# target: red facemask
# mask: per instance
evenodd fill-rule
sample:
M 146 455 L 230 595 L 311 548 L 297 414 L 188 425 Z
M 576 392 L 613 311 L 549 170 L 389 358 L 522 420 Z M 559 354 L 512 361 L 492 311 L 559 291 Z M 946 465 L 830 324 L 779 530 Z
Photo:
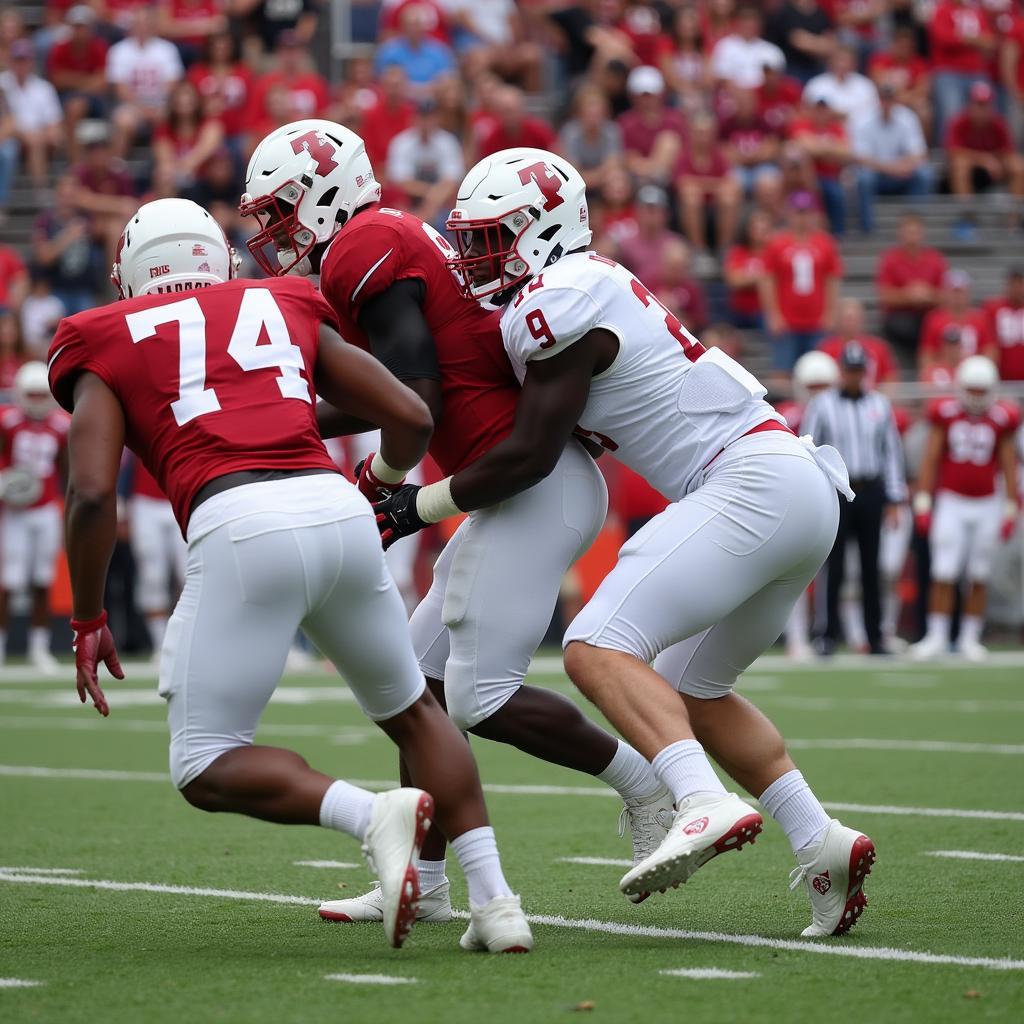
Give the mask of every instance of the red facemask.
M 454 211 L 446 223 L 447 230 L 454 238 L 458 256 L 448 261 L 451 269 L 462 277 L 464 294 L 469 298 L 480 299 L 506 290 L 529 276 L 529 269 L 519 256 L 517 246 L 523 232 L 513 237 L 509 229 L 497 219 L 481 220 L 466 220 L 454 215 L 462 211 Z M 508 267 L 518 261 L 523 264 L 522 273 L 511 273 Z M 523 231 L 530 225 L 528 218 Z
M 255 216 L 262 230 L 247 240 L 247 247 L 259 267 L 269 276 L 284 276 L 308 256 L 316 244 L 316 235 L 298 221 L 298 206 L 280 197 L 281 190 L 295 186 L 289 181 L 270 194 L 242 202 L 239 207 L 241 216 Z M 309 235 L 308 243 L 300 242 L 300 236 Z

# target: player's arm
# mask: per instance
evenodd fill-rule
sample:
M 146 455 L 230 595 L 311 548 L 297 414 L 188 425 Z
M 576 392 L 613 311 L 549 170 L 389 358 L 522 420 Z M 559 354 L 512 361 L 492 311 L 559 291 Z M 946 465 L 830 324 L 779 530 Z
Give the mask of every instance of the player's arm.
M 945 441 L 945 429 L 939 423 L 932 423 L 919 466 L 916 483 L 916 489 L 912 503 L 916 526 L 921 533 L 927 534 L 930 526 L 934 489 L 939 465 Z
M 65 519 L 66 549 L 71 583 L 78 692 L 83 704 L 88 693 L 100 714 L 106 716 L 110 711 L 97 679 L 97 665 L 101 659 L 116 678 L 124 678 L 107 625 L 103 602 L 108 567 L 117 535 L 117 483 L 125 437 L 124 415 L 116 396 L 97 375 L 86 372 L 74 384 L 74 406 L 68 438 L 69 466 Z
M 419 463 L 425 454 L 433 431 L 433 419 L 427 406 L 411 389 L 400 382 L 374 357 L 343 341 L 333 329 L 321 324 L 318 355 L 314 378 L 316 389 L 335 410 L 344 410 L 338 420 L 358 425 L 357 433 L 380 426 L 382 433 L 381 456 L 387 464 L 402 474 Z M 318 421 L 322 411 L 318 405 Z
M 594 329 L 553 357 L 529 361 L 511 433 L 471 465 L 440 482 L 423 487 L 407 485 L 374 506 L 386 548 L 395 540 L 455 514 L 497 504 L 533 486 L 552 472 L 586 405 L 592 376 L 610 363 L 618 346 L 617 339 L 606 330 Z
M 998 450 L 998 461 L 1004 479 L 1006 496 L 1004 514 L 1001 529 L 1001 535 L 1004 541 L 1009 539 L 1015 531 L 1020 512 L 1018 484 L 1018 467 L 1014 431 L 1009 431 L 1000 440 Z

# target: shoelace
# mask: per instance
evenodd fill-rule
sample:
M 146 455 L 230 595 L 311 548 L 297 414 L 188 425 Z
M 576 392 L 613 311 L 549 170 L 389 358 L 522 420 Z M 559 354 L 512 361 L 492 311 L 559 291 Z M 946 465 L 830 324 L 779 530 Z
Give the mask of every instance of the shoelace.
M 657 825 L 667 830 L 670 826 L 674 816 L 672 812 L 667 809 L 663 808 L 652 814 L 641 812 L 624 804 L 618 820 L 618 838 L 624 838 L 627 824 L 630 824 L 631 832 L 634 837 L 649 842 L 654 842 L 653 826 Z
M 807 868 L 801 865 L 792 870 L 789 877 L 789 890 L 793 891 L 803 882 L 805 882 L 808 872 Z

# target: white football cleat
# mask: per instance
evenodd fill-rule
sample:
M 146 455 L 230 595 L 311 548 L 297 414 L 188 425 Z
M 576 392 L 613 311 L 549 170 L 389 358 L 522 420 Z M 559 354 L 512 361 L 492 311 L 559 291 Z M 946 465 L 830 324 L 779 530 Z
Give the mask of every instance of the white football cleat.
M 871 839 L 858 831 L 846 827 L 836 820 L 832 820 L 820 842 L 797 855 L 799 865 L 790 875 L 790 890 L 804 882 L 811 901 L 812 923 L 800 933 L 804 938 L 844 934 L 856 923 L 867 903 L 863 888 L 864 881 L 876 859 L 875 847 Z
M 327 921 L 348 923 L 381 922 L 384 916 L 384 903 L 379 880 L 369 892 L 349 899 L 326 901 L 320 905 L 318 912 L 320 917 Z M 452 920 L 449 882 L 446 878 L 440 885 L 420 893 L 416 919 L 417 923 L 438 923 Z
M 648 858 L 657 848 L 667 835 L 675 813 L 673 798 L 667 788 L 663 788 L 648 800 L 628 802 L 624 806 L 619 819 L 619 837 L 623 837 L 628 822 L 632 844 L 634 867 Z M 636 905 L 642 902 L 651 894 L 645 891 L 629 895 L 628 899 Z
M 460 939 L 460 947 L 469 951 L 486 951 L 492 953 L 527 953 L 533 949 L 533 936 L 525 915 L 522 911 L 519 895 L 496 897 L 483 906 L 470 905 L 470 925 Z
M 416 918 L 420 893 L 416 862 L 421 845 L 430 827 L 434 799 L 424 791 L 412 788 L 401 788 L 377 794 L 372 807 L 370 822 L 364 840 L 363 851 L 371 867 L 380 878 L 382 920 L 388 941 L 395 948 L 400 948 Z
M 719 795 L 697 794 L 684 801 L 677 810 L 666 837 L 652 854 L 625 874 L 620 882 L 620 890 L 627 895 L 658 891 L 684 883 L 702 866 L 719 854 L 739 849 L 748 842 L 752 843 L 763 827 L 762 816 L 734 794 Z
M 958 643 L 958 650 L 961 656 L 970 662 L 979 663 L 987 660 L 989 653 L 988 649 L 983 644 L 976 640 L 964 638 L 961 638 Z
M 909 654 L 912 660 L 917 661 L 931 660 L 949 654 L 949 644 L 947 639 L 941 636 L 928 634 L 923 639 L 909 647 Z

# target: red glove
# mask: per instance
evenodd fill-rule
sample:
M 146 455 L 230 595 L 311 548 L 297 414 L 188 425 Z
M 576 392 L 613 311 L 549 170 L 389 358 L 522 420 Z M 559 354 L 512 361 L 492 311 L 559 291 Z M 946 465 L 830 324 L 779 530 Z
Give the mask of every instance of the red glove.
M 74 632 L 73 647 L 76 658 L 76 685 L 81 702 L 85 703 L 87 693 L 91 698 L 98 712 L 105 717 L 109 715 L 109 708 L 97 678 L 98 664 L 102 661 L 115 679 L 124 679 L 124 673 L 121 667 L 112 635 L 107 624 L 107 614 L 105 609 L 99 617 L 87 621 L 71 620 L 71 626 Z
M 1013 513 L 1008 513 L 1003 520 L 1000 530 L 1000 535 L 1001 539 L 1004 543 L 1009 541 L 1015 532 L 1017 525 L 1017 521 L 1019 513 L 1016 509 Z
M 927 512 L 921 512 L 914 515 L 914 523 L 916 531 L 923 536 L 927 537 L 930 532 L 932 517 L 931 511 Z
M 372 452 L 355 467 L 356 483 L 359 490 L 372 504 L 386 499 L 399 488 L 403 485 L 405 477 L 394 483 L 387 483 L 381 480 L 372 472 L 371 465 L 376 453 Z

